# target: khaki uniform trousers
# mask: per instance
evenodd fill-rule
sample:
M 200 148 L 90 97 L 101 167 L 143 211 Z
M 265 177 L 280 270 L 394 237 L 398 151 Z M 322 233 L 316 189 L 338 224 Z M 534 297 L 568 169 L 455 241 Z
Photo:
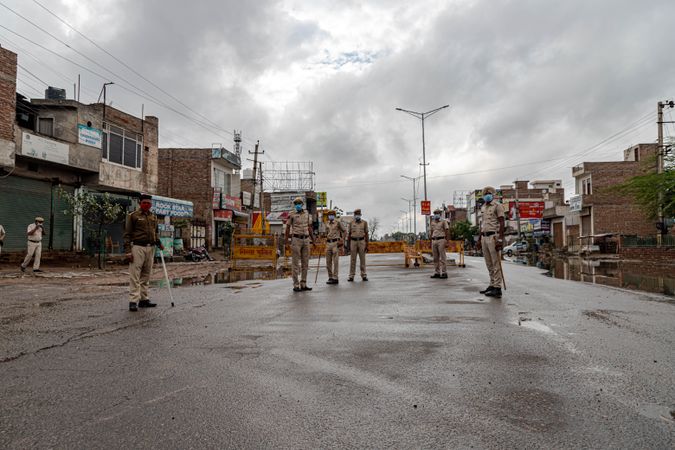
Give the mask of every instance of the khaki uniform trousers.
M 310 244 L 309 238 L 302 239 L 293 237 L 291 242 L 292 258 L 292 274 L 294 287 L 307 287 L 307 275 L 309 262 Z
M 129 270 L 130 274 L 130 302 L 136 302 L 149 299 L 149 286 L 150 278 L 154 261 L 155 250 L 155 246 L 145 246 L 133 245 L 132 250 L 133 261 L 130 264 Z
M 361 241 L 352 240 L 350 244 L 351 259 L 350 260 L 350 272 L 349 277 L 354 279 L 356 268 L 356 259 L 358 255 L 360 264 L 360 272 L 362 278 L 367 277 L 366 270 L 366 251 L 365 253 L 366 244 L 365 239 L 359 240 Z
M 38 270 L 40 267 L 42 246 L 42 242 L 27 241 L 27 254 L 21 266 L 21 267 L 25 268 L 29 265 L 32 258 L 34 257 L 33 266 L 33 270 Z
M 503 281 L 500 262 L 500 255 L 496 248 L 496 242 L 497 238 L 495 234 L 491 236 L 481 236 L 481 245 L 487 267 L 490 277 L 490 286 L 494 288 L 499 288 L 501 289 Z
M 329 279 L 333 279 L 337 280 L 339 276 L 340 241 L 336 241 L 338 242 L 327 243 L 326 252 L 326 263 L 328 274 Z
M 445 250 L 446 243 L 446 239 L 437 239 L 432 241 L 432 248 L 433 258 L 434 262 L 435 274 L 445 274 L 447 270 L 446 258 L 447 258 Z

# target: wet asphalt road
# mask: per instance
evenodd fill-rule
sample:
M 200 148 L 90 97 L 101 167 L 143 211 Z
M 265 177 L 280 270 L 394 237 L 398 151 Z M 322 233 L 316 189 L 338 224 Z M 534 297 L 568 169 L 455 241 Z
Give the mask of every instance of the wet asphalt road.
M 339 286 L 326 286 L 324 272 L 312 293 L 292 293 L 290 280 L 176 288 L 176 308 L 167 308 L 166 292 L 154 290 L 154 299 L 165 302 L 158 308 L 133 314 L 126 311 L 126 299 L 117 293 L 55 306 L 47 316 L 24 317 L 20 323 L 2 331 L 4 361 L 0 363 L 0 448 L 651 448 L 674 448 L 675 428 L 675 302 L 670 298 L 548 278 L 540 270 L 511 264 L 504 266 L 509 288 L 500 302 L 476 293 L 488 280 L 481 259 L 468 258 L 466 269 L 450 267 L 449 280 L 429 280 L 430 271 L 395 267 L 370 267 L 370 282 L 347 283 L 344 274 Z M 370 262 L 399 263 L 400 257 L 372 256 Z M 50 322 L 48 337 L 38 337 L 45 324 L 30 321 Z

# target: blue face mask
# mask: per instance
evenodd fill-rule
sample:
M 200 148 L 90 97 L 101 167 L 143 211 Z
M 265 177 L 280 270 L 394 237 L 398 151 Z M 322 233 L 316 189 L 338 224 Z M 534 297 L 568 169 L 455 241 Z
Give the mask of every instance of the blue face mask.
M 491 194 L 485 194 L 483 197 L 483 198 L 485 201 L 486 202 L 491 202 L 493 199 L 493 195 Z
M 356 221 L 360 221 L 361 220 L 361 216 L 359 215 L 355 215 L 355 219 Z
M 295 207 L 295 209 L 297 212 L 301 212 L 302 210 L 302 205 L 300 204 L 296 204 Z
M 329 215 L 328 217 L 330 221 L 333 221 L 335 218 L 335 216 L 333 215 Z
M 435 216 L 434 214 L 434 219 L 436 220 L 440 220 L 440 215 L 436 214 Z

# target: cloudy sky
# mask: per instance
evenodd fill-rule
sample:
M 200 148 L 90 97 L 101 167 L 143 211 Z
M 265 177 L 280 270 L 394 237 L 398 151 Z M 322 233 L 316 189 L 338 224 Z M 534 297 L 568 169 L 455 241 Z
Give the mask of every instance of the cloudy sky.
M 262 161 L 314 161 L 316 187 L 346 211 L 361 207 L 366 217 L 379 217 L 383 232 L 390 232 L 408 206 L 401 197 L 412 198 L 412 183 L 399 177 L 421 175 L 421 121 L 398 111 L 396 107 L 425 112 L 447 104 L 451 105 L 426 121 L 428 196 L 434 206 L 452 203 L 454 192 L 523 180 L 562 178 L 567 191 L 573 191 L 571 167 L 581 162 L 620 159 L 626 146 L 656 140 L 656 102 L 675 97 L 675 3 L 671 0 L 442 0 L 368 0 L 260 0 L 248 2 L 225 0 L 90 0 L 0 0 L 0 44 L 19 53 L 19 91 L 32 98 L 42 94 L 46 84 L 67 88 L 70 96 L 78 74 L 82 74 L 82 102 L 96 102 L 103 81 L 115 81 L 107 96 L 117 108 L 139 115 L 143 104 L 146 114 L 160 117 L 160 146 L 210 147 L 213 142 L 232 148 L 232 129 L 242 130 L 247 152 L 259 138 L 265 152 Z M 98 47 L 55 17 L 50 11 L 96 43 Z M 424 196 L 422 183 L 418 185 L 418 197 Z M 671 124 L 666 135 L 675 134 Z

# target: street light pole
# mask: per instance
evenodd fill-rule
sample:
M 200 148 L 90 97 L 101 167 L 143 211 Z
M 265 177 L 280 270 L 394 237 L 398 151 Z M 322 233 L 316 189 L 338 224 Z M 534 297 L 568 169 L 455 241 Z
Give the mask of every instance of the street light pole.
M 412 219 L 413 215 L 412 210 L 412 204 L 413 200 L 411 200 L 401 197 L 401 199 L 407 202 L 408 202 L 408 218 L 410 223 L 409 224 L 409 229 L 412 233 L 413 226 L 412 225 Z
M 401 177 L 412 181 L 413 185 L 413 210 L 414 226 L 415 242 L 417 238 L 417 231 L 416 224 L 417 226 L 416 215 L 416 199 L 417 201 L 416 192 L 416 181 L 421 177 L 409 177 L 404 175 L 400 175 Z
M 395 110 L 407 113 L 421 120 L 422 128 L 423 159 L 422 166 L 423 166 L 424 188 L 424 200 L 428 202 L 427 185 L 426 167 L 427 165 L 426 161 L 425 140 L 425 130 L 424 123 L 426 118 L 432 115 L 441 110 L 449 107 L 449 105 L 444 105 L 444 106 L 425 112 L 419 112 L 398 108 Z M 429 224 L 428 217 L 425 217 L 425 228 L 428 236 L 428 230 Z

